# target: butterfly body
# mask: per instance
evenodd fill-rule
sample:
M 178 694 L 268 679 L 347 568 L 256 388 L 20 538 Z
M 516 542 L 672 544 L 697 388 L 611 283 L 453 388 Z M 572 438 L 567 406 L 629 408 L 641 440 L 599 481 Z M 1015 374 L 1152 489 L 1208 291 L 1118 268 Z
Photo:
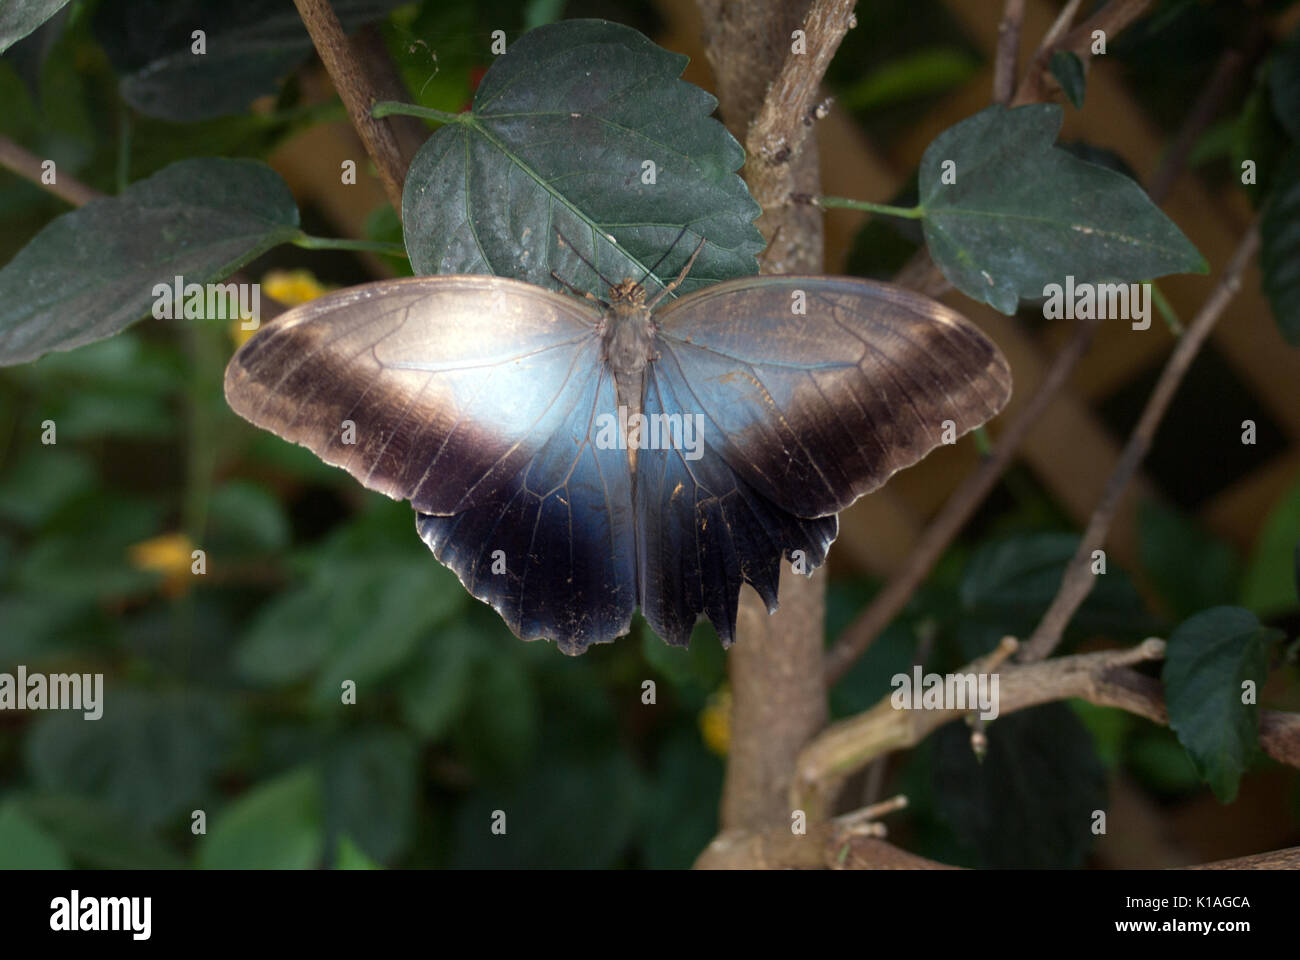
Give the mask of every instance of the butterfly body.
M 807 573 L 822 563 L 838 531 L 837 512 L 955 433 L 960 435 L 994 415 L 1010 395 L 1010 371 L 995 345 L 955 311 L 903 289 L 849 277 L 749 277 L 716 284 L 658 307 L 631 281 L 613 286 L 607 307 L 497 276 L 434 276 L 367 284 L 299 306 L 260 331 L 238 351 L 226 373 L 226 396 L 235 412 L 341 466 L 369 488 L 412 502 L 419 534 L 473 595 L 491 604 L 520 638 L 551 638 L 569 654 L 627 633 L 637 606 L 664 640 L 684 645 L 700 615 L 710 618 L 724 644 L 733 640 L 739 591 L 748 582 L 774 610 L 782 560 Z M 355 424 L 355 444 L 341 440 L 344 422 Z

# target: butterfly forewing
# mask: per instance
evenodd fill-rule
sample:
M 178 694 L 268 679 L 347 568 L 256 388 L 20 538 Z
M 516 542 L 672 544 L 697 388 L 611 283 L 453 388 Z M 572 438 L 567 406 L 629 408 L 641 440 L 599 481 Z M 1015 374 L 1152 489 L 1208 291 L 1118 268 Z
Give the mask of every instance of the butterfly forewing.
M 662 359 L 654 369 L 676 370 L 707 425 L 706 439 L 742 477 L 767 498 L 801 517 L 825 516 L 843 509 L 859 496 L 879 487 L 895 472 L 918 461 L 949 435 L 958 437 L 996 415 L 1010 395 L 1010 370 L 996 346 L 973 324 L 937 302 L 897 287 L 853 278 L 771 276 L 727 281 L 672 303 L 658 313 Z
M 225 375 L 225 393 L 232 409 L 255 424 L 309 448 L 328 463 L 345 468 L 364 485 L 430 513 L 449 514 L 499 498 L 569 413 L 562 401 L 574 380 L 588 375 L 578 358 L 590 365 L 598 315 L 584 303 L 505 278 L 457 276 L 382 281 L 327 295 L 286 313 L 253 336 L 234 356 Z

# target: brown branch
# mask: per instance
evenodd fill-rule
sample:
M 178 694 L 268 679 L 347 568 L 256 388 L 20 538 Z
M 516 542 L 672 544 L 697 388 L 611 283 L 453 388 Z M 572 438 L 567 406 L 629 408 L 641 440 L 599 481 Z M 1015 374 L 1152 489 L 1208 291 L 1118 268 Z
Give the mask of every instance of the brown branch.
M 1058 50 L 1068 50 L 1079 56 L 1086 66 L 1091 58 L 1092 38 L 1094 31 L 1101 30 L 1109 43 L 1124 29 L 1145 12 L 1151 0 L 1111 0 L 1091 17 L 1062 37 L 1052 39 L 1052 30 L 1033 57 L 1012 101 L 1012 107 L 1048 99 L 1049 67 L 1051 58 Z M 1066 7 L 1071 16 L 1078 5 L 1077 0 L 1072 0 L 1073 8 Z M 1064 19 L 1064 13 L 1057 23 Z
M 1094 320 L 1081 320 L 1073 337 L 1058 354 L 1035 394 L 1001 433 L 990 454 L 972 474 L 968 475 L 920 536 L 904 563 L 867 607 L 843 632 L 826 655 L 826 679 L 828 686 L 834 685 L 901 611 L 951 543 L 991 491 L 1014 458 L 1024 438 L 1068 381 L 1070 375 L 1087 350 L 1098 323 Z
M 1090 569 L 1091 553 L 1101 547 L 1127 487 L 1150 447 L 1160 423 L 1195 356 L 1240 287 L 1242 274 L 1260 244 L 1257 220 L 1239 244 L 1216 287 L 1174 349 L 1112 474 L 1064 576 L 1060 589 L 1019 658 L 1026 663 L 1049 655 L 1059 642 L 1066 626 L 1093 588 L 1095 578 Z
M 36 156 L 6 136 L 0 135 L 0 166 L 13 172 L 72 205 L 79 207 L 90 201 L 105 196 L 97 190 L 68 175 L 56 173 L 55 183 L 43 183 L 42 158 Z
M 1021 31 L 1025 9 L 1025 0 L 1006 0 L 1003 17 L 999 25 L 994 74 L 992 99 L 994 103 L 1005 104 L 1009 102 L 1014 91 L 1018 62 L 1018 54 Z
M 745 171 L 752 194 L 764 210 L 757 223 L 768 242 L 762 266 L 764 273 L 822 272 L 822 222 L 819 210 L 787 202 L 792 192 L 819 193 L 816 139 L 807 137 L 821 74 L 851 21 L 851 2 L 820 0 L 812 5 L 771 0 L 696 0 L 707 29 L 706 51 L 714 71 L 721 115 L 737 138 L 751 147 Z M 822 670 L 825 576 L 820 572 L 810 579 L 791 574 L 787 567 L 782 574 L 780 608 L 771 617 L 751 590 L 743 593 L 736 623 L 738 640 L 727 658 L 732 695 L 731 739 L 720 819 L 723 828 L 770 829 L 789 822 L 788 789 L 798 751 L 826 724 L 827 710 Z M 804 29 L 806 54 L 792 54 L 793 30 Z M 754 145 L 780 143 L 764 156 Z
M 375 164 L 389 200 L 400 218 L 402 213 L 402 190 L 407 170 L 394 130 L 388 120 L 371 117 L 371 107 L 378 98 L 374 84 L 361 60 L 357 56 L 328 0 L 294 0 L 296 7 L 366 149 Z
M 1136 646 L 1022 664 L 1008 663 L 997 669 L 999 716 L 1050 702 L 1076 697 L 1097 705 L 1119 708 L 1164 726 L 1169 723 L 1161 682 L 1129 668 L 1136 664 L 1163 658 L 1166 643 L 1153 637 Z M 806 811 L 809 823 L 828 819 L 843 781 L 880 756 L 914 746 L 939 727 L 970 712 L 955 710 L 908 710 L 895 708 L 888 695 L 869 710 L 828 727 L 801 752 L 789 806 Z M 1259 710 L 1259 742 L 1264 751 L 1280 762 L 1300 768 L 1300 714 Z M 956 673 L 993 673 L 1016 645 L 1008 638 L 991 654 L 964 667 Z
M 1247 60 L 1240 51 L 1230 48 L 1224 52 L 1181 127 L 1174 142 L 1166 152 L 1152 180 L 1148 191 L 1152 201 L 1158 205 L 1162 203 L 1185 166 L 1188 156 L 1204 131 L 1214 120 L 1228 96 L 1233 90 Z

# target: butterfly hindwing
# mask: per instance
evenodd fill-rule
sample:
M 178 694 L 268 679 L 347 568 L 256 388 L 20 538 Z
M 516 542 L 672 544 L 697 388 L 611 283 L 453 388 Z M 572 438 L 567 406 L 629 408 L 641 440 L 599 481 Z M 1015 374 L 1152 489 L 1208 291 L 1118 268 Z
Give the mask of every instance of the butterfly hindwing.
M 593 643 L 609 642 L 628 631 L 636 599 L 631 480 L 626 451 L 598 446 L 598 418 L 616 407 L 612 375 L 599 361 L 599 343 L 593 342 L 581 352 L 579 370 L 563 398 L 565 409 L 561 424 L 497 497 L 452 516 L 417 515 L 417 529 L 439 560 L 451 568 L 473 595 L 493 606 L 517 635 L 525 639 L 554 638 L 565 653 L 580 653 Z
M 699 614 L 707 615 L 725 646 L 733 641 L 739 592 L 744 581 L 754 586 L 770 611 L 776 608 L 781 559 L 796 556 L 808 572 L 822 563 L 839 527 L 836 516 L 806 519 L 794 516 L 757 492 L 721 456 L 717 440 L 703 416 L 702 432 L 696 432 L 694 396 L 672 356 L 666 353 L 652 368 L 646 390 L 645 413 L 649 421 L 682 426 L 676 447 L 662 444 L 638 452 L 636 490 L 640 605 L 644 616 L 659 636 L 671 644 L 686 645 Z
M 599 316 L 580 302 L 516 281 L 490 277 L 423 277 L 373 283 L 327 295 L 292 310 L 260 330 L 238 351 L 226 370 L 225 394 L 232 409 L 253 423 L 312 450 L 327 463 L 345 468 L 360 482 L 395 499 L 410 499 L 417 510 L 444 515 L 499 498 L 528 460 L 559 427 L 566 412 L 561 401 L 575 379 L 590 373 L 577 360 L 588 362 Z
M 705 415 L 706 433 L 738 475 L 769 500 L 802 518 L 836 513 L 936 447 L 950 428 L 955 438 L 995 416 L 1010 395 L 1010 371 L 996 346 L 973 324 L 937 302 L 897 287 L 854 278 L 766 276 L 727 281 L 677 301 L 658 312 L 660 365 L 676 366 L 690 395 L 682 405 Z

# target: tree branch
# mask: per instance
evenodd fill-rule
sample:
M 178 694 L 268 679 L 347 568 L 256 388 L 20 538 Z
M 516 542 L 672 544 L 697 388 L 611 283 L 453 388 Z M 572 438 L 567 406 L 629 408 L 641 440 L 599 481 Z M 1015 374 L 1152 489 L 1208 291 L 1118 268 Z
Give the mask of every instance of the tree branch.
M 1059 49 L 1073 52 L 1087 65 L 1091 58 L 1094 32 L 1100 30 L 1105 34 L 1107 43 L 1145 12 L 1151 0 L 1112 0 L 1081 24 L 1059 39 L 1055 34 L 1064 22 L 1067 26 L 1079 4 L 1079 0 L 1072 0 L 1032 58 L 1011 105 L 1015 106 L 1047 100 L 1049 92 L 1048 84 L 1050 59 Z
M 389 120 L 371 117 L 371 106 L 379 99 L 376 88 L 345 34 L 328 0 L 294 0 L 296 7 L 366 149 L 375 164 L 389 200 L 400 218 L 402 213 L 402 190 L 408 168 Z
M 827 653 L 825 666 L 827 686 L 833 686 L 905 607 L 909 599 L 996 484 L 1014 458 L 1025 436 L 1064 386 L 1075 367 L 1086 352 L 1098 324 L 1098 320 L 1080 320 L 1074 336 L 1058 354 L 1036 393 L 1001 433 L 990 455 L 962 483 L 923 532 L 903 564 L 881 591 L 844 631 Z
M 992 100 L 996 103 L 1005 104 L 1009 102 L 1014 91 L 1018 62 L 1018 53 L 1021 30 L 1025 9 L 1025 0 L 1006 0 L 1003 17 L 999 25 L 999 33 L 995 62 Z
M 90 201 L 105 196 L 101 192 L 68 175 L 56 173 L 55 183 L 42 182 L 42 160 L 6 136 L 0 135 L 0 165 L 78 208 Z
M 815 138 L 808 138 L 820 77 L 852 19 L 852 3 L 841 0 L 820 0 L 812 5 L 763 0 L 696 0 L 707 26 L 706 51 L 714 70 L 721 113 L 734 135 L 748 146 L 749 157 L 744 172 L 753 195 L 764 211 L 757 222 L 768 243 L 761 266 L 765 273 L 822 272 L 822 222 L 819 210 L 787 202 L 792 192 L 819 193 L 819 171 Z M 732 692 L 731 740 L 720 815 L 723 828 L 767 829 L 790 822 L 786 799 L 797 753 L 826 722 L 827 710 L 822 670 L 825 576 L 820 570 L 812 579 L 793 575 L 786 569 L 781 573 L 780 608 L 770 617 L 753 591 L 743 591 L 737 621 L 737 642 L 727 658 Z M 803 28 L 805 54 L 792 53 L 792 32 Z
M 1100 548 L 1117 511 L 1123 494 L 1150 447 L 1160 423 L 1195 356 L 1240 287 L 1241 275 L 1260 245 L 1257 220 L 1239 244 L 1216 287 L 1174 349 L 1112 474 L 1064 576 L 1060 589 L 1019 657 L 1022 661 L 1029 662 L 1047 657 L 1059 642 L 1066 626 L 1091 591 L 1095 580 L 1090 563 L 1092 552 Z

